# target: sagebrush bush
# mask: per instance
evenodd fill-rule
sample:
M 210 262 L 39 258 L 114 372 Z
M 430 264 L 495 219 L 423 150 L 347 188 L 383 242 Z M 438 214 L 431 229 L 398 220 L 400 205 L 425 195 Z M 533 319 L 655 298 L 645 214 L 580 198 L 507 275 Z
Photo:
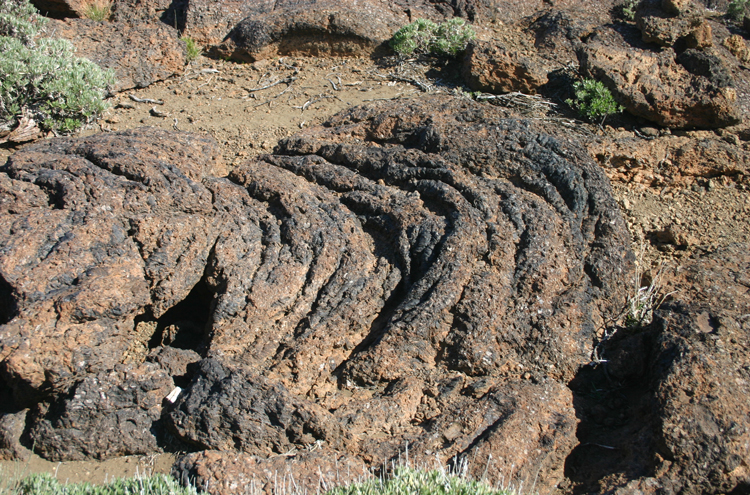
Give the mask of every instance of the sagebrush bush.
M 592 79 L 583 79 L 585 80 L 575 82 L 573 86 L 575 93 L 575 98 L 566 100 L 569 105 L 577 110 L 584 117 L 592 121 L 606 118 L 606 116 L 621 112 L 624 108 L 616 102 L 611 93 L 602 82 Z
M 49 474 L 36 474 L 28 477 L 18 482 L 16 490 L 10 493 L 21 495 L 127 495 L 194 495 L 198 492 L 192 487 L 182 487 L 173 478 L 163 475 L 159 475 L 148 477 L 124 479 L 116 479 L 104 485 L 99 486 L 86 483 L 63 484 Z
M 36 9 L 26 0 L 0 0 L 0 37 L 10 37 L 15 38 L 26 44 L 32 43 L 34 38 L 46 23 L 46 19 L 38 14 Z
M 97 118 L 108 106 L 104 100 L 108 87 L 114 83 L 114 72 L 103 70 L 93 62 L 75 56 L 75 48 L 69 41 L 60 39 L 36 38 L 44 22 L 27 0 L 0 0 L 0 128 L 11 129 L 24 116 L 31 118 L 44 130 L 70 132 Z
M 429 53 L 433 38 L 438 27 L 436 23 L 427 19 L 417 19 L 417 20 L 401 28 L 394 34 L 390 44 L 391 48 L 397 53 L 401 55 L 406 56 L 416 53 Z
M 393 474 L 385 479 L 373 479 L 343 487 L 335 488 L 327 493 L 327 495 L 404 495 L 409 494 L 432 495 L 517 495 L 514 490 L 496 489 L 486 484 L 438 470 L 427 471 L 402 466 L 396 468 Z
M 475 38 L 476 34 L 472 27 L 462 18 L 453 18 L 439 25 L 427 19 L 419 19 L 399 29 L 393 36 L 390 45 L 393 50 L 400 55 L 407 56 L 414 54 L 429 54 L 438 56 L 455 57 L 464 52 L 469 42 Z
M 108 106 L 104 100 L 107 88 L 114 83 L 113 71 L 105 71 L 89 60 L 76 57 L 73 45 L 68 40 L 41 38 L 32 47 L 15 38 L 0 36 L 0 122 L 14 121 L 23 114 L 30 115 L 43 129 L 65 132 L 70 132 L 100 116 Z
M 435 38 L 433 50 L 437 54 L 451 57 L 455 57 L 465 51 L 469 42 L 476 37 L 475 31 L 468 25 L 464 19 L 455 17 L 439 25 L 435 34 Z

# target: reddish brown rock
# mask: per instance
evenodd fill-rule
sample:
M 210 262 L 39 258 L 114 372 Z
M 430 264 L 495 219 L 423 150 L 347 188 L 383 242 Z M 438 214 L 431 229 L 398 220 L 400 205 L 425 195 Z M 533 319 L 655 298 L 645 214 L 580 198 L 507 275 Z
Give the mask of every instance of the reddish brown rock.
M 668 13 L 672 15 L 679 15 L 684 14 L 690 10 L 693 6 L 693 0 L 661 0 L 661 9 Z
M 24 409 L 15 413 L 7 413 L 0 415 L 0 460 L 9 460 L 24 461 L 28 460 L 32 453 L 31 450 L 25 447 L 21 443 L 21 438 L 26 427 L 26 420 L 29 409 Z
M 680 40 L 690 36 L 693 47 L 710 46 L 711 42 L 711 29 L 705 20 L 702 12 L 703 8 L 689 2 L 666 0 L 644 0 L 638 4 L 635 20 L 637 27 L 641 30 L 643 41 L 647 43 L 655 43 L 662 46 L 671 47 Z
M 719 88 L 734 86 L 734 80 L 730 72 L 719 57 L 710 54 L 703 51 L 691 48 L 684 51 L 676 57 L 676 61 L 692 74 L 706 78 L 714 85 Z
M 255 456 L 313 444 L 345 451 L 372 466 L 397 455 L 408 441 L 416 458 L 445 461 L 456 454 L 498 459 L 526 451 L 513 478 L 530 482 L 538 471 L 538 486 L 552 487 L 562 478 L 562 461 L 575 443 L 575 416 L 564 381 L 586 360 L 593 330 L 617 304 L 628 267 L 627 235 L 602 174 L 581 151 L 541 134 L 531 124 L 504 119 L 497 109 L 467 101 L 437 98 L 421 102 L 383 104 L 354 109 L 283 142 L 275 155 L 262 156 L 235 169 L 229 178 L 251 197 L 237 204 L 237 188 L 222 184 L 214 196 L 246 220 L 219 238 L 206 272 L 206 283 L 217 295 L 205 371 L 196 376 L 169 416 L 179 437 L 211 449 L 239 448 Z M 580 247 L 592 242 L 592 234 L 600 244 L 583 259 Z M 582 278 L 597 281 L 580 289 L 569 284 Z M 492 476 L 501 476 L 508 466 L 501 463 L 492 468 Z M 298 420 L 289 419 L 292 410 L 301 410 Z M 540 435 L 512 435 L 530 429 Z M 496 440 L 475 443 L 477 436 Z M 220 418 L 232 418 L 232 429 Z
M 627 111 L 667 127 L 678 128 L 695 127 L 714 128 L 727 126 L 739 122 L 736 92 L 731 88 L 718 86 L 703 76 L 692 74 L 675 61 L 674 51 L 668 50 L 658 53 L 632 47 L 622 39 L 621 35 L 613 30 L 603 28 L 579 47 L 578 54 L 582 72 L 587 76 L 601 81 L 611 90 L 616 100 L 625 107 Z
M 648 183 L 653 186 L 680 185 L 691 185 L 697 177 L 708 178 L 723 176 L 738 178 L 750 174 L 750 154 L 742 148 L 715 137 L 694 138 L 673 135 L 660 137 L 649 141 L 637 138 L 611 140 L 606 138 L 588 143 L 588 147 L 603 167 L 611 170 L 609 176 L 625 182 L 630 182 L 647 170 L 652 176 Z
M 517 91 L 528 94 L 536 94 L 538 88 L 547 82 L 547 72 L 537 57 L 525 57 L 514 51 L 508 51 L 503 47 L 491 42 L 474 42 L 469 46 L 464 60 L 463 71 L 464 79 L 471 89 L 493 93 L 505 93 Z
M 174 6 L 178 26 L 189 36 L 201 44 L 209 46 L 217 45 L 229 40 L 229 45 L 223 47 L 218 53 L 232 53 L 234 45 L 248 44 L 250 54 L 259 50 L 261 45 L 285 43 L 293 45 L 306 36 L 308 44 L 316 43 L 319 53 L 329 53 L 322 47 L 330 43 L 330 53 L 352 53 L 352 46 L 344 47 L 335 45 L 362 45 L 355 52 L 364 53 L 388 38 L 401 26 L 421 17 L 440 21 L 457 16 L 463 17 L 473 22 L 487 21 L 495 18 L 497 6 L 495 0 L 400 0 L 389 2 L 378 0 L 294 0 L 247 2 L 232 0 L 218 3 L 208 0 L 183 0 Z M 310 47 L 300 50 L 282 47 L 278 48 L 279 54 L 294 51 L 310 54 Z M 331 22 L 326 21 L 325 16 L 332 16 Z
M 211 234 L 211 195 L 198 181 L 222 166 L 214 142 L 191 135 L 178 135 L 153 128 L 74 139 L 47 140 L 14 155 L 3 168 L 3 210 L 0 219 L 0 236 L 4 248 L 0 261 L 4 300 L 0 338 L 3 379 L 13 390 L 18 406 L 63 393 L 86 376 L 109 370 L 123 362 L 152 336 L 135 323 L 137 317 L 153 322 L 186 297 L 199 280 L 215 234 Z
M 498 19 L 504 23 L 512 23 L 519 27 L 526 33 L 533 35 L 535 51 L 545 59 L 545 63 L 554 62 L 553 71 L 576 62 L 576 47 L 599 26 L 607 25 L 613 22 L 612 14 L 621 3 L 616 0 L 605 0 L 594 2 L 583 0 L 555 0 L 551 2 L 523 2 L 523 8 L 516 2 L 502 2 L 498 7 Z M 521 18 L 516 20 L 515 15 L 520 9 L 526 14 Z
M 565 477 L 563 472 L 566 458 L 578 441 L 575 437 L 576 421 L 572 420 L 572 394 L 564 384 L 549 380 L 538 382 L 531 380 L 506 381 L 493 385 L 485 395 L 478 399 L 487 383 L 473 388 L 473 394 L 462 401 L 457 401 L 430 422 L 428 433 L 410 447 L 410 456 L 428 459 L 434 451 L 453 452 L 459 457 L 470 450 L 473 476 L 478 477 L 484 476 L 488 479 L 500 480 L 515 471 L 515 478 L 525 485 L 536 482 L 539 487 L 554 487 Z M 479 437 L 464 434 L 473 430 L 484 430 L 484 434 Z
M 131 24 L 137 24 L 145 22 L 163 22 L 176 29 L 178 28 L 175 17 L 175 6 L 179 3 L 172 0 L 111 0 L 112 20 L 119 22 L 127 22 Z
M 750 263 L 750 245 L 733 245 L 679 268 L 674 275 L 664 280 L 669 290 L 677 290 L 672 301 L 659 310 L 652 371 L 659 410 L 657 437 L 657 451 L 667 462 L 664 471 L 657 476 L 661 484 L 675 491 L 713 493 L 727 493 L 750 486 L 750 407 L 746 398 L 750 396 L 750 378 L 747 360 L 750 338 L 750 296 L 748 292 Z
M 330 413 L 316 404 L 292 396 L 283 386 L 260 375 L 227 369 L 214 359 L 204 359 L 191 385 L 170 413 L 170 422 L 177 434 L 204 449 L 229 450 L 233 449 L 267 455 L 282 454 L 294 449 L 295 445 L 313 446 L 318 442 L 325 442 L 327 446 L 339 449 L 345 448 L 343 431 Z
M 486 468 L 492 482 L 503 476 L 548 490 L 564 477 L 564 460 L 575 444 L 576 414 L 567 383 L 588 360 L 595 334 L 622 306 L 633 266 L 628 234 L 602 170 L 575 143 L 550 136 L 540 122 L 507 119 L 502 109 L 463 99 L 439 97 L 356 107 L 282 142 L 274 155 L 262 155 L 236 167 L 227 178 L 210 177 L 216 147 L 189 135 L 152 130 L 41 143 L 16 154 L 5 167 L 2 259 L 4 324 L 0 335 L 3 381 L 16 391 L 15 406 L 40 401 L 29 429 L 47 458 L 98 457 L 160 449 L 160 418 L 183 440 L 201 448 L 243 452 L 261 458 L 313 446 L 329 459 L 337 451 L 372 467 L 396 456 L 408 442 L 416 460 L 446 464 L 456 455 L 488 460 L 470 466 L 476 476 Z M 117 410 L 144 434 L 97 442 L 92 432 L 116 427 Z M 164 412 L 153 401 L 179 379 L 186 388 Z M 190 349 L 170 350 L 163 346 L 187 346 L 204 357 L 197 367 Z M 104 395 L 88 404 L 83 398 L 99 388 Z M 518 459 L 512 475 L 507 472 L 511 456 Z M 184 469 L 203 465 L 197 456 Z M 24 186 L 24 201 L 13 202 Z M 212 466 L 204 477 L 219 477 Z M 118 381 L 132 384 L 119 392 Z
M 576 60 L 576 49 L 581 39 L 589 35 L 599 24 L 584 12 L 561 10 L 542 10 L 540 14 L 529 27 L 535 36 L 535 46 L 539 54 L 550 60 L 553 60 L 559 64 L 565 66 Z
M 314 10 L 308 5 L 294 9 L 279 9 L 266 14 L 247 17 L 231 30 L 224 40 L 213 49 L 221 57 L 250 62 L 279 55 L 299 54 L 313 56 L 339 55 L 352 56 L 366 56 L 378 51 L 385 53 L 388 39 L 408 20 L 403 14 L 399 15 L 375 2 L 361 1 L 351 6 L 341 2 L 315 2 Z
M 726 47 L 739 61 L 747 63 L 746 62 L 750 61 L 750 49 L 742 36 L 734 34 L 728 37 L 721 44 Z
M 693 30 L 684 38 L 685 44 L 688 48 L 704 49 L 713 46 L 713 31 L 710 24 L 704 21 L 697 28 Z
M 68 39 L 76 46 L 78 56 L 88 58 L 103 68 L 114 70 L 116 81 L 111 91 L 116 92 L 134 88 L 140 88 L 182 73 L 186 62 L 185 43 L 180 40 L 176 30 L 160 22 L 131 24 L 122 22 L 101 23 L 85 19 L 69 19 L 50 23 L 49 29 L 54 30 L 56 36 Z
M 672 295 L 655 313 L 654 323 L 644 328 L 620 328 L 601 354 L 607 362 L 597 369 L 584 369 L 572 384 L 581 421 L 577 432 L 581 442 L 567 462 L 569 476 L 580 492 L 619 493 L 709 493 L 742 493 L 750 484 L 747 459 L 750 454 L 750 407 L 747 400 L 750 382 L 747 363 L 749 335 L 750 294 L 747 274 L 750 267 L 750 251 L 747 245 L 731 245 L 716 252 L 701 255 L 664 275 L 662 291 Z M 595 396 L 586 390 L 598 390 Z
M 157 364 L 160 368 L 164 370 L 175 380 L 176 385 L 184 386 L 187 385 L 186 378 L 192 374 L 190 367 L 200 362 L 201 358 L 200 354 L 191 349 L 186 349 L 176 348 L 168 345 L 157 347 L 151 350 L 146 358 L 147 361 Z

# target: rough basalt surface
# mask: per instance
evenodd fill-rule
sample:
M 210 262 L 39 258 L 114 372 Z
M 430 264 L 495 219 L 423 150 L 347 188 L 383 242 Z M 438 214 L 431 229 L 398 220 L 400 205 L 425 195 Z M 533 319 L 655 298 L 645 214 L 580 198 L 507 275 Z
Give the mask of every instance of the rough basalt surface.
M 308 44 L 305 50 L 308 54 L 312 43 L 320 53 L 347 54 L 358 44 L 357 54 L 365 53 L 389 38 L 398 28 L 418 18 L 428 18 L 439 21 L 458 16 L 473 22 L 489 21 L 495 18 L 499 5 L 493 0 L 400 0 L 387 2 L 380 0 L 293 0 L 245 2 L 236 0 L 217 2 L 209 0 L 179 0 L 171 4 L 169 16 L 184 33 L 203 45 L 212 46 L 217 45 L 220 53 L 230 53 L 236 46 L 243 50 L 243 42 L 249 46 L 248 53 L 257 59 L 275 48 L 281 54 L 298 44 Z M 346 50 L 336 45 L 347 44 Z M 323 49 L 330 44 L 330 52 Z
M 621 330 L 608 344 L 604 353 L 607 363 L 598 370 L 581 373 L 572 387 L 577 390 L 580 444 L 568 460 L 566 470 L 569 478 L 579 482 L 578 492 L 622 493 L 745 493 L 750 487 L 750 408 L 747 401 L 750 381 L 748 355 L 750 300 L 748 273 L 750 257 L 747 245 L 735 244 L 711 253 L 704 253 L 678 268 L 665 273 L 663 290 L 672 292 L 671 298 L 656 311 L 654 322 L 646 328 Z M 575 460 L 577 452 L 592 448 L 598 454 L 594 463 L 589 456 L 585 465 Z M 590 393 L 592 385 L 599 391 L 596 395 Z M 586 373 L 594 380 L 586 382 Z
M 473 456 L 472 469 L 549 489 L 562 480 L 564 460 L 575 445 L 576 413 L 567 383 L 588 360 L 596 334 L 623 305 L 633 265 L 628 235 L 604 174 L 578 145 L 548 134 L 542 124 L 505 118 L 501 110 L 467 100 L 438 97 L 354 108 L 282 142 L 274 154 L 253 158 L 223 178 L 214 143 L 191 135 L 148 129 L 86 138 L 50 140 L 18 152 L 1 171 L 3 324 L 0 336 L 3 382 L 15 392 L 15 407 L 35 406 L 28 426 L 40 452 L 51 458 L 99 457 L 163 449 L 162 426 L 197 448 L 225 450 L 223 463 L 238 450 L 252 456 L 265 457 L 311 446 L 330 456 L 335 450 L 373 467 L 399 454 L 408 442 L 415 459 L 446 462 L 455 455 Z M 119 426 L 121 419 L 146 435 L 100 442 L 94 433 Z M 159 401 L 177 380 L 186 387 L 174 405 Z M 198 456 L 180 469 L 199 470 Z M 120 390 L 117 381 L 133 384 Z
M 174 387 L 173 380 L 166 372 L 153 363 L 146 363 L 138 367 L 118 366 L 116 370 L 90 375 L 72 389 L 70 395 L 64 396 L 48 405 L 39 406 L 31 422 L 30 437 L 36 453 L 53 461 L 94 459 L 104 459 L 122 455 L 149 454 L 160 451 L 157 426 L 162 410 L 162 402 Z
M 463 78 L 472 90 L 496 93 L 506 93 L 517 91 L 527 94 L 535 94 L 539 88 L 547 82 L 547 69 L 537 57 L 526 57 L 495 43 L 489 42 L 474 42 L 468 47 L 463 64 Z
M 377 51 L 385 52 L 388 38 L 408 21 L 405 15 L 396 13 L 375 2 L 361 1 L 353 2 L 351 6 L 341 2 L 310 2 L 306 5 L 274 10 L 266 14 L 250 16 L 239 22 L 213 50 L 218 56 L 249 62 L 280 55 L 303 54 L 313 56 L 367 56 Z
M 715 128 L 728 126 L 739 122 L 739 109 L 736 92 L 733 88 L 719 86 L 707 77 L 691 73 L 675 59 L 675 54 L 671 49 L 656 53 L 647 49 L 633 47 L 626 42 L 621 34 L 612 29 L 603 28 L 578 47 L 578 58 L 584 75 L 601 81 L 611 90 L 615 98 L 631 114 L 645 118 L 662 126 L 674 128 Z
M 253 199 L 246 199 L 243 222 L 218 239 L 206 271 L 206 284 L 216 291 L 208 356 L 221 364 L 221 373 L 201 372 L 169 415 L 179 437 L 209 449 L 241 448 L 251 454 L 281 453 L 291 445 L 322 445 L 348 451 L 371 465 L 396 455 L 408 441 L 415 457 L 447 459 L 457 454 L 476 455 L 476 466 L 487 466 L 487 459 L 524 458 L 514 469 L 516 479 L 531 479 L 538 473 L 538 486 L 553 486 L 562 478 L 561 462 L 576 442 L 572 397 L 564 384 L 587 359 L 595 331 L 624 299 L 623 288 L 630 269 L 627 236 L 602 174 L 580 150 L 537 131 L 531 123 L 504 119 L 491 107 L 450 99 L 433 99 L 420 103 L 393 103 L 357 108 L 281 143 L 275 155 L 266 155 L 238 167 L 228 177 Z M 287 417 L 293 408 L 306 412 L 301 431 L 289 430 Z M 489 462 L 492 477 L 509 476 L 505 461 Z M 222 390 L 235 390 L 226 406 L 208 398 Z M 240 412 L 230 429 L 224 422 L 235 403 Z M 255 397 L 265 397 L 279 412 L 257 406 Z M 301 399 L 323 406 L 317 412 Z
M 18 406 L 63 395 L 84 378 L 114 369 L 118 364 L 145 359 L 144 349 L 157 329 L 156 320 L 187 296 L 200 280 L 214 237 L 209 215 L 213 212 L 210 193 L 200 182 L 205 175 L 223 171 L 216 143 L 205 138 L 148 128 L 76 139 L 47 140 L 16 154 L 2 169 L 0 232 L 3 308 L 0 346 L 3 380 L 12 390 Z
M 626 183 L 631 181 L 648 183 L 660 187 L 691 184 L 696 178 L 732 177 L 738 180 L 742 177 L 750 175 L 750 153 L 715 136 L 705 136 L 701 138 L 690 138 L 685 136 L 669 135 L 646 141 L 636 138 L 612 140 L 604 139 L 588 142 L 587 146 L 591 153 L 603 167 L 611 170 L 609 176 Z
M 691 37 L 696 43 L 692 43 L 697 47 L 703 43 L 697 43 L 697 40 L 707 40 L 710 46 L 711 30 L 710 26 L 703 17 L 703 7 L 691 2 L 679 2 L 655 0 L 646 0 L 638 4 L 635 19 L 636 24 L 642 33 L 642 38 L 644 42 L 656 44 L 667 47 L 671 47 L 679 41 L 687 41 Z M 700 33 L 707 30 L 706 34 Z
M 31 450 L 21 445 L 21 438 L 26 427 L 28 409 L 24 409 L 20 411 L 2 414 L 0 417 L 0 460 L 9 460 L 24 461 L 28 460 L 31 454 Z
M 654 357 L 651 371 L 656 398 L 659 404 L 659 417 L 656 441 L 656 452 L 664 459 L 663 470 L 657 477 L 664 487 L 674 491 L 710 493 L 741 493 L 750 489 L 750 406 L 746 398 L 750 395 L 750 369 L 748 362 L 750 335 L 750 245 L 733 245 L 680 267 L 665 283 L 670 289 L 676 291 L 673 300 L 659 310 L 655 324 L 657 333 L 652 349 Z
M 116 92 L 134 88 L 141 88 L 182 73 L 187 62 L 186 55 L 185 42 L 180 40 L 176 30 L 156 20 L 152 22 L 98 22 L 86 19 L 67 19 L 63 21 L 52 21 L 47 29 L 54 32 L 56 37 L 68 39 L 76 46 L 76 56 L 88 58 L 103 68 L 115 71 L 115 84 L 109 90 Z

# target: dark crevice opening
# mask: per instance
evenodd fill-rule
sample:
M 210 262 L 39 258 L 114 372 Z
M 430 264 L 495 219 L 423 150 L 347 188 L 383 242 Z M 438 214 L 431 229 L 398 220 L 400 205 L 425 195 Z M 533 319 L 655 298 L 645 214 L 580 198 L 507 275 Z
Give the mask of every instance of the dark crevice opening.
M 12 389 L 6 382 L 0 374 L 0 416 L 9 413 L 17 412 L 20 408 L 16 407 Z
M 607 361 L 597 366 L 584 366 L 568 385 L 573 393 L 573 403 L 579 423 L 576 433 L 579 443 L 566 458 L 564 466 L 566 481 L 565 493 L 576 494 L 595 493 L 615 487 L 607 485 L 607 478 L 616 473 L 621 479 L 629 480 L 653 476 L 657 467 L 658 451 L 656 436 L 658 409 L 651 386 L 649 369 L 652 332 L 648 328 L 631 330 L 621 329 L 607 344 L 603 357 Z
M 214 294 L 202 278 L 192 289 L 184 299 L 176 304 L 157 320 L 157 328 L 149 343 L 149 348 L 153 349 L 159 346 L 169 346 L 181 349 L 191 349 L 201 354 L 205 345 L 205 338 L 210 320 L 213 306 Z
M 9 283 L 0 274 L 0 324 L 6 324 L 12 320 L 18 313 L 18 308 L 16 300 L 13 293 L 13 289 Z

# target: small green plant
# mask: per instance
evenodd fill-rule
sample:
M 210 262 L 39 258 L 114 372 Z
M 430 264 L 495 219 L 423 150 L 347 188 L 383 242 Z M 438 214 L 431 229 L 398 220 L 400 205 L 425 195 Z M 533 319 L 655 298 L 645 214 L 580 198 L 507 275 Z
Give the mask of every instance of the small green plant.
M 626 0 L 624 4 L 621 5 L 621 9 L 622 17 L 626 20 L 632 22 L 635 20 L 635 16 L 636 12 L 639 2 L 639 0 Z
M 184 35 L 181 40 L 185 42 L 186 46 L 186 52 L 187 62 L 189 63 L 196 59 L 201 53 L 201 49 L 193 39 Z
M 109 1 L 105 0 L 94 0 L 86 5 L 83 11 L 83 16 L 89 19 L 99 22 L 107 21 L 111 16 L 111 7 Z
M 114 83 L 113 71 L 105 71 L 89 60 L 75 57 L 73 45 L 68 40 L 43 38 L 36 41 L 35 46 L 28 46 L 16 38 L 0 37 L 0 124 L 14 121 L 22 115 L 31 116 L 43 129 L 64 132 L 70 132 L 99 117 L 108 106 L 104 99 L 108 87 Z
M 463 18 L 453 18 L 439 25 L 427 19 L 419 19 L 399 29 L 393 36 L 390 45 L 395 52 L 402 56 L 409 56 L 415 54 L 428 54 L 449 57 L 457 57 L 465 50 L 469 42 L 477 36 L 474 30 Z
M 602 82 L 592 79 L 583 79 L 585 80 L 575 82 L 573 86 L 575 93 L 575 98 L 566 100 L 569 105 L 577 110 L 584 117 L 592 121 L 602 119 L 602 122 L 608 116 L 622 111 L 624 108 L 616 102 L 610 91 L 606 88 Z
M 493 488 L 480 482 L 475 481 L 440 470 L 427 471 L 414 469 L 406 466 L 400 466 L 395 469 L 392 475 L 384 479 L 373 479 L 343 487 L 332 489 L 326 495 L 404 495 L 409 494 L 432 495 L 515 495 L 514 491 Z
M 727 14 L 730 18 L 736 21 L 742 21 L 744 17 L 748 14 L 748 6 L 750 6 L 750 0 L 731 0 L 728 5 Z

